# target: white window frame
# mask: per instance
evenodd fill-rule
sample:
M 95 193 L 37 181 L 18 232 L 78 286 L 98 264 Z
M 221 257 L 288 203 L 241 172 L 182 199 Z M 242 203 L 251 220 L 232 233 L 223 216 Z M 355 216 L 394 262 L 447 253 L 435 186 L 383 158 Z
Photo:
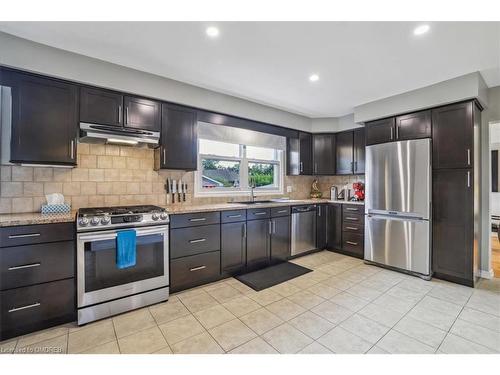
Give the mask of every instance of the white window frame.
M 197 170 L 195 173 L 195 197 L 212 197 L 239 196 L 252 193 L 249 187 L 249 180 L 248 167 L 249 163 L 256 163 L 273 164 L 278 166 L 275 176 L 275 181 L 278 181 L 278 187 L 270 189 L 268 188 L 260 188 L 256 187 L 253 194 L 257 196 L 268 195 L 283 195 L 284 173 L 285 169 L 284 164 L 284 150 L 275 149 L 277 160 L 247 159 L 246 154 L 246 145 L 240 143 L 240 157 L 231 157 L 208 154 L 204 154 L 198 153 L 197 160 Z M 204 158 L 214 159 L 222 161 L 236 161 L 240 162 L 240 183 L 238 188 L 226 187 L 228 188 L 222 188 L 202 189 L 202 165 L 201 160 Z M 201 139 L 198 139 L 198 150 L 200 150 L 199 143 Z

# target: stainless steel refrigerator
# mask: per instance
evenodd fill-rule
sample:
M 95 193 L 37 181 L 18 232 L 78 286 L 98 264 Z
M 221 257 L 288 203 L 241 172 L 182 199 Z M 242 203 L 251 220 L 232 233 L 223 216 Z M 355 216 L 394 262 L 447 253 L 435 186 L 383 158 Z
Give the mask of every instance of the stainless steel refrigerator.
M 365 241 L 364 258 L 369 263 L 373 263 L 405 271 L 426 278 L 431 278 L 431 199 L 432 195 L 431 184 L 432 173 L 431 162 L 431 139 L 420 139 L 385 143 L 366 147 L 366 168 L 365 183 L 366 187 L 365 210 Z

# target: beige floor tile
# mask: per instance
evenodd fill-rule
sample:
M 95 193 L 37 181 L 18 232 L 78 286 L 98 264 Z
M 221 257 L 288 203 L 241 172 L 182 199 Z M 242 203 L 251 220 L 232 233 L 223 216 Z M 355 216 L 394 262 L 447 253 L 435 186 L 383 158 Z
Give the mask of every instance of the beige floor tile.
M 237 280 L 233 278 L 229 278 L 231 279 L 228 279 L 227 283 L 242 293 L 242 294 L 246 295 L 250 293 L 254 293 L 255 292 L 253 289 Z
M 331 276 L 339 275 L 340 274 L 346 271 L 345 270 L 343 267 L 339 267 L 332 263 L 333 264 L 329 264 L 319 267 L 317 270 L 319 271 L 330 275 Z
M 306 309 L 310 309 L 326 301 L 325 299 L 307 290 L 303 290 L 288 297 L 288 299 Z
M 496 315 L 489 314 L 476 310 L 465 307 L 459 316 L 459 319 L 464 320 L 477 325 L 493 330 L 500 331 L 500 317 L 494 316 Z
M 371 348 L 372 344 L 368 342 L 346 330 L 341 327 L 336 327 L 320 338 L 318 342 L 326 347 L 335 353 L 342 354 L 360 354 L 365 353 Z
M 337 274 L 338 277 L 346 279 L 355 283 L 358 283 L 369 277 L 371 275 L 367 275 L 361 271 L 356 270 L 355 268 L 352 268 L 345 271 L 340 274 Z
M 426 323 L 420 321 L 412 318 L 408 316 L 406 316 L 398 322 L 393 328 L 397 331 L 415 339 L 436 349 L 437 349 L 445 337 L 447 332 L 439 329 Z
M 347 289 L 346 292 L 357 297 L 368 301 L 372 301 L 382 295 L 382 292 L 372 288 L 358 284 L 355 285 Z
M 325 299 L 329 299 L 338 294 L 342 292 L 342 290 L 327 286 L 327 285 L 321 283 L 312 286 L 307 289 L 306 290 Z
M 331 287 L 337 289 L 344 291 L 356 284 L 356 283 L 353 282 L 347 279 L 342 278 L 339 276 L 334 276 L 320 282 L 323 284 Z
M 256 337 L 248 342 L 234 349 L 229 352 L 231 354 L 278 354 L 278 352 L 271 346 L 260 337 Z
M 9 354 L 13 352 L 15 350 L 18 339 L 13 339 L 11 340 L 7 340 L 0 342 L 0 354 Z
M 362 338 L 366 341 L 370 343 L 374 344 L 384 336 L 390 329 L 390 328 L 383 325 L 358 314 L 355 314 L 340 324 L 341 327 Z
M 424 280 L 417 277 L 412 277 L 402 281 L 397 285 L 399 286 L 408 289 L 420 292 L 427 293 L 431 290 L 434 286 L 433 282 L 431 281 Z
M 205 330 L 202 325 L 197 321 L 195 317 L 191 315 L 188 315 L 158 326 L 160 328 L 169 345 L 171 345 L 201 333 L 206 331 Z
M 178 296 L 181 301 L 192 313 L 206 309 L 215 306 L 219 304 L 215 299 L 206 292 L 202 291 L 203 292 L 193 295 L 186 295 L 188 296 L 180 295 Z
M 282 320 L 287 321 L 297 316 L 306 311 L 303 307 L 285 298 L 281 300 L 268 305 L 266 307 L 269 311 L 282 319 Z
M 223 279 L 225 280 L 220 280 L 215 282 L 203 285 L 202 284 L 202 288 L 205 292 L 209 292 L 214 290 L 225 286 L 230 285 L 227 279 Z
M 170 347 L 168 346 L 164 347 L 164 348 L 154 352 L 153 354 L 173 354 L 173 353 Z
M 471 308 L 500 317 L 500 294 L 491 291 L 483 290 L 475 290 L 466 305 L 467 307 Z
M 57 327 L 35 332 L 31 334 L 25 335 L 18 338 L 17 348 L 19 348 L 34 344 L 43 341 L 68 334 L 69 330 L 68 326 L 57 326 Z
M 76 332 L 83 329 L 87 329 L 89 328 L 96 327 L 102 324 L 104 325 L 108 324 L 112 322 L 112 318 L 108 318 L 104 319 L 78 326 L 76 321 L 72 322 L 69 323 L 64 326 L 68 327 L 70 333 Z
M 361 315 L 388 327 L 394 326 L 405 314 L 383 306 L 371 303 L 357 312 Z
M 427 310 L 433 310 L 444 314 L 451 315 L 457 317 L 461 311 L 463 307 L 459 305 L 436 298 L 427 296 L 426 296 L 415 306 L 423 308 Z
M 338 324 L 345 320 L 355 313 L 351 310 L 333 303 L 329 301 L 327 301 L 310 310 L 320 316 L 335 324 Z
M 387 355 L 385 354 L 390 354 L 390 353 L 375 345 L 366 353 L 369 354 L 382 354 Z
M 233 314 L 221 305 L 216 305 L 218 306 L 211 307 L 207 309 L 196 312 L 194 315 L 203 326 L 207 329 L 212 328 L 236 318 Z
M 224 285 L 218 288 L 211 290 L 207 291 L 210 295 L 216 299 L 219 303 L 224 303 L 236 298 L 243 296 L 243 294 L 236 289 L 229 285 L 225 284 Z
M 174 301 L 170 301 L 149 307 L 149 309 L 157 324 L 165 323 L 190 314 L 189 310 L 186 308 L 180 300 L 176 299 Z
M 262 336 L 262 338 L 282 354 L 291 354 L 296 353 L 305 348 L 305 347 L 313 342 L 313 340 L 289 324 L 285 323 L 269 331 Z
M 500 332 L 498 331 L 482 327 L 460 319 L 458 318 L 451 328 L 450 333 L 459 336 L 468 340 L 487 347 L 500 353 Z
M 120 354 L 120 352 L 117 339 L 113 341 L 109 342 L 95 347 L 82 352 L 82 354 Z
M 439 346 L 439 351 L 448 354 L 499 354 L 493 350 L 481 345 L 475 343 L 453 334 L 448 334 L 443 341 L 440 347 Z
M 152 353 L 161 349 L 168 345 L 159 328 L 155 326 L 155 327 L 140 331 L 129 336 L 118 339 L 121 354 L 145 354 Z
M 108 320 L 102 323 L 93 325 L 83 328 L 73 332 L 70 332 L 68 336 L 68 353 L 79 353 L 105 343 L 116 340 L 115 332 L 112 320 Z
M 245 315 L 239 318 L 242 321 L 255 332 L 260 335 L 261 335 L 283 323 L 283 320 L 281 319 L 264 308 L 262 308 Z
M 431 354 L 435 352 L 435 349 L 397 331 L 391 329 L 376 345 L 390 353 L 397 354 Z
M 19 348 L 16 348 L 15 353 L 24 354 L 67 354 L 68 335 L 67 334 L 52 338 Z
M 305 289 L 310 287 L 322 281 L 312 276 L 312 272 L 307 274 L 303 275 L 290 280 L 288 282 L 292 284 L 301 289 Z
M 350 294 L 351 293 L 343 292 L 336 295 L 330 299 L 330 301 L 353 311 L 358 311 L 369 303 L 365 300 Z
M 265 306 L 277 301 L 278 301 L 284 298 L 283 297 L 277 293 L 267 289 L 261 291 L 246 295 L 250 298 L 261 305 L 261 306 Z
M 247 297 L 243 296 L 232 300 L 223 304 L 223 306 L 227 309 L 233 314 L 238 317 L 245 315 L 253 311 L 260 309 L 262 307 L 258 303 Z
M 315 341 L 297 353 L 300 354 L 333 354 L 331 351 L 322 345 Z
M 156 323 L 148 308 L 144 308 L 139 310 L 133 311 L 125 314 L 119 315 L 113 318 L 113 322 L 117 337 L 119 338 L 124 337 L 136 332 L 152 327 L 156 326 Z
M 380 292 L 384 293 L 399 283 L 402 280 L 394 279 L 389 279 L 381 277 L 379 277 L 379 274 L 374 274 L 376 275 L 371 276 L 359 283 L 359 285 L 367 287 L 373 289 L 377 290 Z
M 378 298 L 373 301 L 373 303 L 390 309 L 405 314 L 409 311 L 415 306 L 416 302 L 415 302 L 401 298 L 394 297 L 386 293 L 382 295 Z
M 201 294 L 206 293 L 204 289 L 204 286 L 200 286 L 198 287 L 197 287 L 189 289 L 173 294 L 175 297 L 180 299 L 182 298 L 180 297 L 185 298 Z
M 436 298 L 457 304 L 462 306 L 466 304 L 475 289 L 469 287 L 454 285 L 453 286 L 447 285 L 438 285 L 433 287 L 433 289 L 426 295 Z
M 270 288 L 269 289 L 279 294 L 284 297 L 287 297 L 291 295 L 300 291 L 301 291 L 301 288 L 293 284 L 288 282 L 285 282 L 274 286 Z
M 237 319 L 231 321 L 211 329 L 209 331 L 210 334 L 225 351 L 229 351 L 244 343 L 249 341 L 257 336 L 251 329 L 247 327 L 244 323 Z
M 451 328 L 456 318 L 454 315 L 451 315 L 423 307 L 417 306 L 410 311 L 407 316 L 431 325 L 442 330 L 447 331 Z
M 387 291 L 386 294 L 393 297 L 409 301 L 415 304 L 419 302 L 426 294 L 426 291 L 420 291 L 412 289 L 405 287 L 399 284 L 392 288 Z
M 210 335 L 206 332 L 194 336 L 175 344 L 171 347 L 174 354 L 222 354 L 225 352 Z
M 289 325 L 290 324 L 305 334 L 313 339 L 317 339 L 326 333 L 330 330 L 336 326 L 325 319 L 309 311 L 308 311 L 300 315 L 289 321 Z

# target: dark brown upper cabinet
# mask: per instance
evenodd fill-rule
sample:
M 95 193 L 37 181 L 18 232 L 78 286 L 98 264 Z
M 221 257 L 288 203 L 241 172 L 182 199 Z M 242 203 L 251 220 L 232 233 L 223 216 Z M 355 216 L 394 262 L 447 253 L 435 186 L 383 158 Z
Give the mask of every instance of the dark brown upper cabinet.
M 293 137 L 287 138 L 287 175 L 312 175 L 312 134 L 303 132 L 299 132 L 297 138 Z
M 369 145 L 394 141 L 395 139 L 395 117 L 388 118 L 374 121 L 366 122 L 365 127 L 366 145 Z
M 197 111 L 186 107 L 164 104 L 162 106 L 160 147 L 155 150 L 155 169 L 197 170 Z
M 84 87 L 80 88 L 80 121 L 86 123 L 113 126 L 123 126 L 123 94 L 106 90 Z
M 365 128 L 361 128 L 353 131 L 353 147 L 354 165 L 354 169 L 353 174 L 365 174 L 365 151 L 366 147 L 365 138 Z
M 336 166 L 335 159 L 335 134 L 329 133 L 325 134 L 315 134 L 312 136 L 313 144 L 313 174 L 318 175 L 334 175 Z
M 438 108 L 432 110 L 432 128 L 433 150 L 433 169 L 460 168 L 471 168 L 473 165 L 473 145 L 474 135 L 473 102 L 465 102 L 446 106 Z
M 354 161 L 353 138 L 353 131 L 348 131 L 344 132 L 336 133 L 336 174 L 339 175 L 353 174 L 354 168 Z
M 124 96 L 124 127 L 153 131 L 160 131 L 161 123 L 161 107 L 160 102 L 142 98 L 130 96 Z
M 3 73 L 8 75 L 7 80 L 11 86 L 12 104 L 11 163 L 25 163 L 63 165 L 76 165 L 76 142 L 78 131 L 78 90 L 77 86 L 60 81 L 22 73 L 13 72 Z
M 395 117 L 395 122 L 396 140 L 406 140 L 424 138 L 431 138 L 431 110 L 427 110 Z

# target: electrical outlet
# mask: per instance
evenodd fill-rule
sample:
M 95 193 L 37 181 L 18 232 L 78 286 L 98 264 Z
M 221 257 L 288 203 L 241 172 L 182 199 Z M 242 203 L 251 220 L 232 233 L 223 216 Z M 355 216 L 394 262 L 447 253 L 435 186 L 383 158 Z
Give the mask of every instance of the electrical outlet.
M 293 189 L 293 187 L 289 185 L 286 187 L 287 194 L 288 193 L 292 193 Z

